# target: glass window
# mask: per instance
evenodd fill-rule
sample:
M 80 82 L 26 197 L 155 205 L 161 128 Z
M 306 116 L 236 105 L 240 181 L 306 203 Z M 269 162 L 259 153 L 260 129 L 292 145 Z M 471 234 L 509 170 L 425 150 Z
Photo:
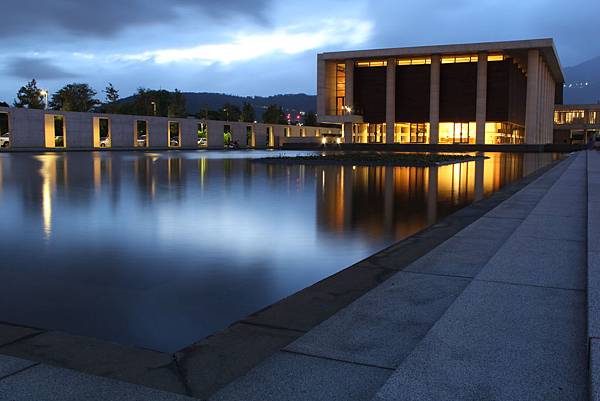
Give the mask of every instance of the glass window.
M 345 97 L 346 75 L 346 69 L 344 63 L 338 63 L 336 66 L 336 115 L 343 115 L 345 103 Z

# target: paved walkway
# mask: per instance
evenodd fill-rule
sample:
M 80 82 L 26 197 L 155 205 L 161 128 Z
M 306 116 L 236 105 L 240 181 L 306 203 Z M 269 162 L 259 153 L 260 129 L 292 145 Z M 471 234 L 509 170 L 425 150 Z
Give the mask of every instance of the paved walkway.
M 453 237 L 291 344 L 212 397 L 213 401 L 290 400 L 584 400 L 588 399 L 588 368 L 586 322 L 587 227 L 588 157 L 584 151 L 551 170 Z M 600 158 L 590 153 L 590 166 L 600 166 Z M 597 344 L 600 365 L 600 335 Z
M 357 400 L 588 400 L 589 364 L 595 373 L 600 366 L 600 153 L 582 152 L 555 167 L 476 221 L 274 355 L 211 397 L 210 401 Z M 0 355 L 0 400 L 192 400 L 187 397 L 113 380 Z M 600 374 L 591 374 L 591 398 L 599 401 Z M 384 262 L 393 265 L 394 259 L 388 256 Z

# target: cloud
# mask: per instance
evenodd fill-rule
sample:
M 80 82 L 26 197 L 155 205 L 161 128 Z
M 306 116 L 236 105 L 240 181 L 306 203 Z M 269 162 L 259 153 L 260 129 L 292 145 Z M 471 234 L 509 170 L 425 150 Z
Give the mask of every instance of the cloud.
M 8 74 L 18 78 L 29 79 L 49 79 L 47 80 L 73 78 L 77 77 L 77 74 L 72 73 L 61 68 L 53 64 L 51 60 L 46 58 L 22 57 L 16 57 L 8 61 L 6 70 Z
M 251 3 L 243 0 L 173 0 L 166 1 L 156 0 L 104 0 L 97 3 L 83 0 L 3 0 L 2 5 L 3 20 L 0 24 L 0 37 L 16 37 L 44 35 L 60 32 L 72 35 L 79 35 L 103 38 L 112 37 L 124 30 L 138 26 L 159 25 L 169 25 L 179 18 L 184 18 L 192 14 L 205 14 L 214 18 L 219 18 L 244 16 L 257 21 L 266 22 L 266 11 L 271 0 L 253 0 Z M 174 32 L 179 27 L 173 24 Z
M 277 29 L 269 32 L 255 33 L 236 33 L 229 42 L 213 44 L 207 44 L 184 48 L 170 48 L 154 50 L 131 54 L 120 54 L 112 56 L 113 60 L 128 61 L 152 61 L 158 64 L 189 62 L 194 62 L 206 65 L 219 64 L 229 64 L 235 62 L 251 60 L 273 54 L 282 54 L 291 55 L 335 45 L 339 46 L 358 45 L 369 39 L 373 25 L 368 21 L 351 19 L 343 20 L 335 20 L 329 19 L 310 24 L 300 24 Z

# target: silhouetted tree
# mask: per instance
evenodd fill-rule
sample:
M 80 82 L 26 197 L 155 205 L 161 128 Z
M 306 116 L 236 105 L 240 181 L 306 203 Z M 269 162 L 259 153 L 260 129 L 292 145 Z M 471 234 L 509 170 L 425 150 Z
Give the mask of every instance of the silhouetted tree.
M 231 121 L 236 122 L 241 120 L 241 111 L 239 107 L 231 104 L 227 103 L 223 106 L 222 111 L 222 116 L 221 120 L 227 121 Z
M 174 92 L 171 96 L 170 102 L 168 108 L 168 117 L 187 117 L 186 102 L 185 97 L 182 92 L 177 89 L 176 88 Z
M 82 83 L 73 83 L 65 86 L 55 93 L 52 96 L 49 106 L 54 110 L 69 111 L 84 112 L 88 112 L 101 103 L 99 100 L 94 98 L 97 93 L 88 84 Z
M 308 126 L 316 126 L 318 125 L 317 118 L 316 114 L 314 112 L 310 111 L 306 113 L 304 117 L 304 124 Z
M 249 102 L 245 102 L 243 105 L 241 115 L 241 120 L 244 122 L 253 122 L 257 119 L 255 117 L 255 112 L 253 107 Z
M 285 115 L 283 111 L 280 106 L 274 105 L 270 105 L 265 111 L 262 118 L 264 123 L 275 124 L 287 124 L 287 119 L 286 121 Z
M 114 87 L 112 83 L 109 83 L 103 91 L 105 93 L 106 101 L 102 108 L 104 112 L 113 113 L 118 112 L 118 105 L 116 104 L 119 99 L 119 91 Z
M 41 89 L 37 87 L 37 83 L 35 79 L 33 79 L 24 86 L 20 88 L 17 94 L 17 100 L 14 101 L 14 107 L 23 107 L 33 109 L 44 109 L 44 98 L 41 93 Z
M 0 102 L 0 107 L 9 107 L 9 104 L 5 102 L 1 101 Z

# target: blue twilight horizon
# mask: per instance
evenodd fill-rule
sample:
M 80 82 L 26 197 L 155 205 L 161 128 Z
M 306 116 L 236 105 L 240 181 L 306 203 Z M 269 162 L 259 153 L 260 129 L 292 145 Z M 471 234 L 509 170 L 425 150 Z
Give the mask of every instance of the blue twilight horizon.
M 2 56 L 0 60 L 0 101 L 12 102 L 19 87 L 32 78 L 37 78 L 40 87 L 54 91 L 69 82 L 88 82 L 103 98 L 102 89 L 111 81 L 120 91 L 121 96 L 129 96 L 139 87 L 174 89 L 193 92 L 220 92 L 241 95 L 270 95 L 280 93 L 316 93 L 316 53 L 325 51 L 507 40 L 553 37 L 564 68 L 600 55 L 600 42 L 596 40 L 596 17 L 600 12 L 600 2 L 574 0 L 569 3 L 538 0 L 523 1 L 507 0 L 430 0 L 382 1 L 338 0 L 291 2 L 279 0 L 222 0 L 218 2 L 203 0 L 173 0 L 166 2 L 155 0 L 106 0 L 100 3 L 91 3 L 78 0 L 5 0 L 2 5 L 4 17 L 0 29 Z

